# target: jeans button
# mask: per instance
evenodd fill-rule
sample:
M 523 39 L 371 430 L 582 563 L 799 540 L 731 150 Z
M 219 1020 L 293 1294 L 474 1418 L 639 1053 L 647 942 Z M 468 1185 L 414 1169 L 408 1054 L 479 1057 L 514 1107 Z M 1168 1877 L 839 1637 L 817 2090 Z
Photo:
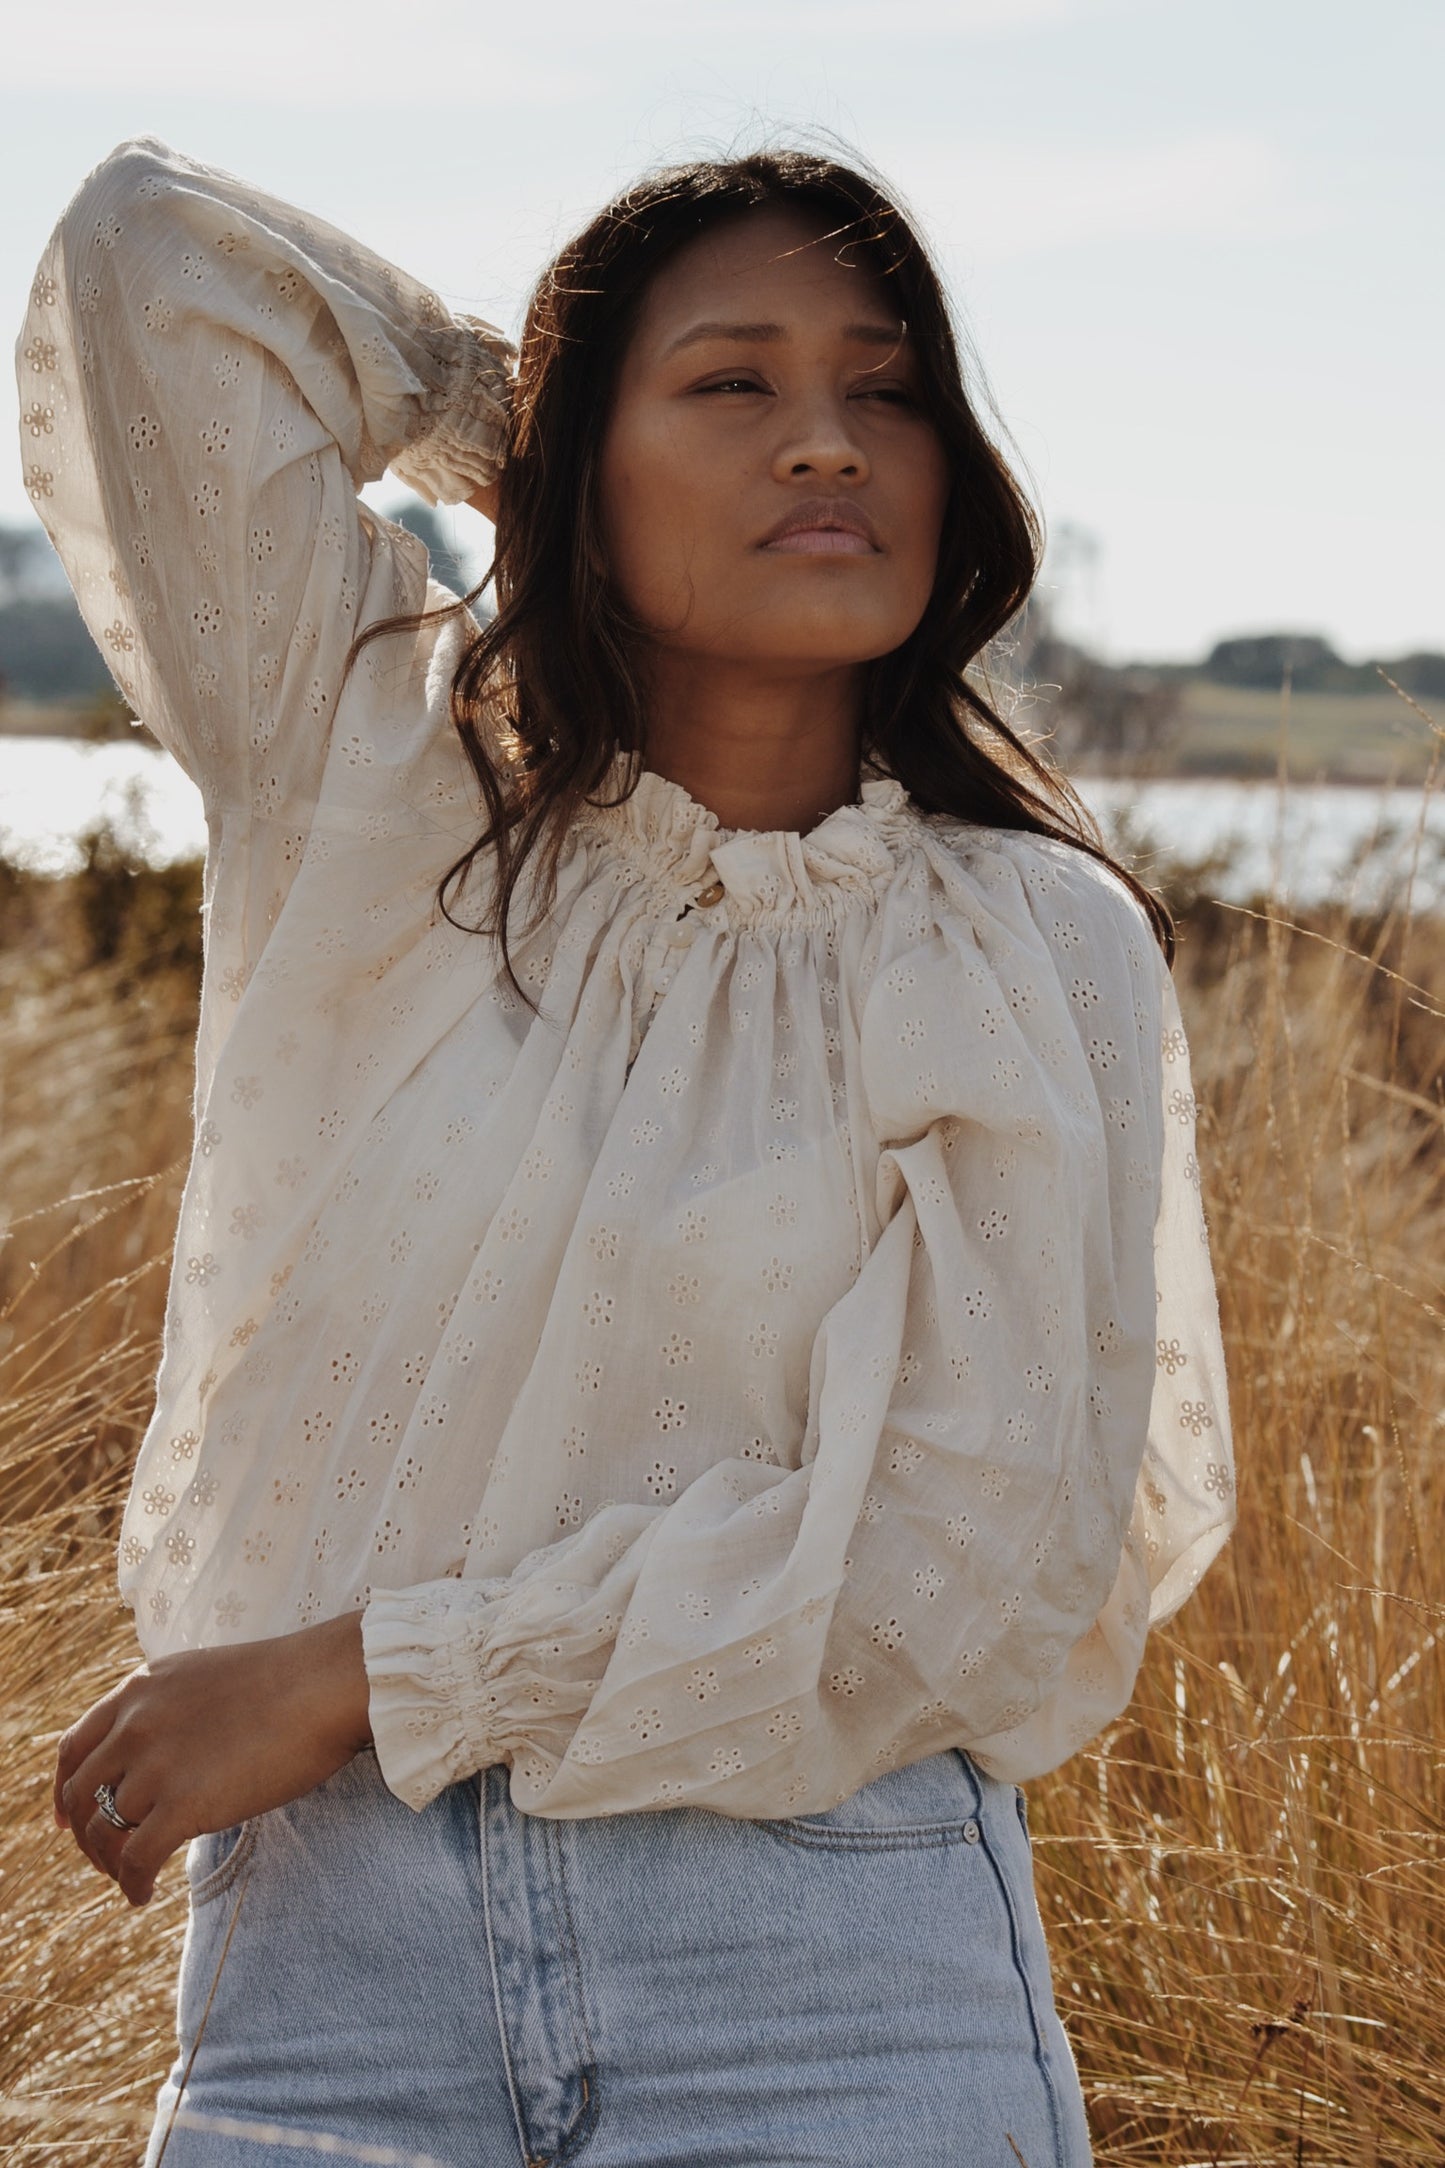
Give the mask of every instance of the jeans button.
M 979 1823 L 973 1819 L 968 1819 L 963 1826 L 963 1835 L 966 1842 L 970 1844 L 978 1844 L 981 1840 L 981 1831 Z

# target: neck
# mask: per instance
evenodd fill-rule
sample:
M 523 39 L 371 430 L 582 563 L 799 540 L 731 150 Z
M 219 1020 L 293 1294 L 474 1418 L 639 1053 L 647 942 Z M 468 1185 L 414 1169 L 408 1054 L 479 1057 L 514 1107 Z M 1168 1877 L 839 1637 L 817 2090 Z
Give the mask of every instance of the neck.
M 807 675 L 767 674 L 757 669 L 656 651 L 649 659 L 646 766 L 682 788 L 726 828 L 807 832 L 839 806 L 857 801 L 863 677 L 856 665 Z

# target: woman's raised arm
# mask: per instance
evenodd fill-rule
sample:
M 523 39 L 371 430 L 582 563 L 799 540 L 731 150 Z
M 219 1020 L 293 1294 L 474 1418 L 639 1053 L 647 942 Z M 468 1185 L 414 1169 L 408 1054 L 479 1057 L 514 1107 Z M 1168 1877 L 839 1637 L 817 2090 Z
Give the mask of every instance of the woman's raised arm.
M 449 315 L 434 294 L 331 228 L 150 138 L 122 144 L 87 179 L 62 217 L 39 267 L 17 353 L 26 486 L 68 572 L 88 624 L 129 703 L 200 785 L 209 808 L 296 818 L 313 798 L 346 654 L 362 623 L 421 601 L 400 591 L 391 564 L 374 579 L 373 522 L 355 492 L 388 468 L 432 501 L 461 502 L 493 480 L 501 457 L 510 346 L 492 326 Z

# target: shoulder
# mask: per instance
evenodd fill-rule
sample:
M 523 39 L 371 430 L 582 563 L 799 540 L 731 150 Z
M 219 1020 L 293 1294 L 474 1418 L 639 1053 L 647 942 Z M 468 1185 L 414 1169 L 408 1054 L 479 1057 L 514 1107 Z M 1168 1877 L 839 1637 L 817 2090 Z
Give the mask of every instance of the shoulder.
M 1164 962 L 1146 910 L 1118 872 L 1077 845 L 1032 832 L 985 826 L 950 816 L 929 816 L 927 828 L 972 889 L 999 909 L 1012 894 L 1050 945 L 1070 950 L 1086 942 L 1090 949 L 1143 956 L 1152 951 Z

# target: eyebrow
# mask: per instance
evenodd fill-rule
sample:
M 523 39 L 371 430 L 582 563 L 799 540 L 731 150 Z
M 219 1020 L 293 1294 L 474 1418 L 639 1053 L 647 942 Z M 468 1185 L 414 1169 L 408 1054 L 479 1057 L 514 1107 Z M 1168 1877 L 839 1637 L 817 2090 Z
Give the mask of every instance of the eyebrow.
M 776 343 L 786 341 L 790 335 L 786 327 L 776 322 L 745 322 L 706 320 L 692 326 L 671 343 L 665 352 L 664 359 L 689 346 L 708 340 L 722 339 L 738 343 Z M 855 322 L 843 327 L 842 336 L 850 341 L 893 349 L 906 338 L 906 328 L 900 321 L 890 325 L 876 322 Z

